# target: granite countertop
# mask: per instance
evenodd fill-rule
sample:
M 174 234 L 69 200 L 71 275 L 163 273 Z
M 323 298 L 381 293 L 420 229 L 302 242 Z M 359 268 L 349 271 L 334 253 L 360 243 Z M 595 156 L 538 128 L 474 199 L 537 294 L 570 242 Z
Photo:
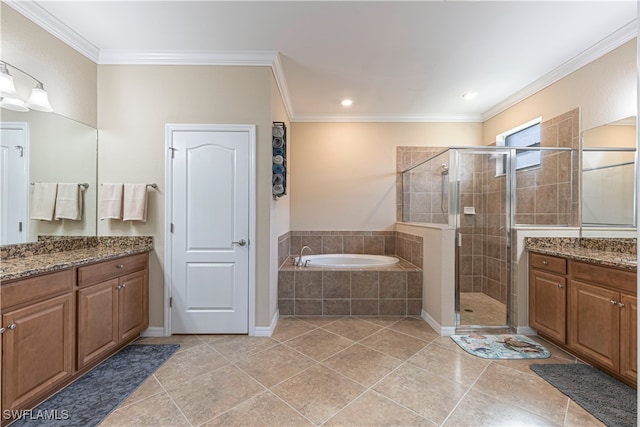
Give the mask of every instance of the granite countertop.
M 630 270 L 637 271 L 637 239 L 596 238 L 538 238 L 528 237 L 525 241 L 525 248 L 530 251 L 547 255 L 563 257 L 580 261 L 609 266 Z
M 25 278 L 36 275 L 53 272 L 88 264 L 151 251 L 153 248 L 152 237 L 142 236 L 131 237 L 127 236 L 117 237 L 90 237 L 75 239 L 56 239 L 24 244 L 2 246 L 0 253 L 0 282 Z

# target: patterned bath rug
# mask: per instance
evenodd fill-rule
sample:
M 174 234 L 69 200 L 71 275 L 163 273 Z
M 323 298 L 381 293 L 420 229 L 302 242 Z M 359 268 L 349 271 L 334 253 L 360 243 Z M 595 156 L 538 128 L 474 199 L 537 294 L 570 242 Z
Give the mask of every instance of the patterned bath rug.
M 544 346 L 523 335 L 501 334 L 502 335 L 471 334 L 469 335 L 452 335 L 451 338 L 463 349 L 467 352 L 475 356 L 487 359 L 525 359 L 548 358 L 552 355 Z

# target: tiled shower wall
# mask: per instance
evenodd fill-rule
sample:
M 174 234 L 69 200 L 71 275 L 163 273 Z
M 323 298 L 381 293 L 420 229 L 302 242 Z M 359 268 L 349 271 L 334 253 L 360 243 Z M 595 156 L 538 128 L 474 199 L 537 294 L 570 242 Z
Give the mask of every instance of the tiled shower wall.
M 417 167 L 412 173 L 403 175 L 403 171 L 443 152 L 444 148 L 424 147 L 397 147 L 397 180 L 396 184 L 397 216 L 398 221 L 448 224 L 448 189 L 445 185 L 444 195 L 442 189 L 442 179 L 449 183 L 442 174 L 442 163 L 449 165 L 448 152 L 444 152 L 441 156 Z
M 477 214 L 473 216 L 464 214 L 461 222 L 462 242 L 460 262 L 460 292 L 481 292 L 503 303 L 507 302 L 507 285 L 510 272 L 504 228 L 506 224 L 505 217 L 506 184 L 504 175 L 496 177 L 496 160 L 486 154 L 460 157 L 475 164 L 461 164 L 461 209 L 465 206 L 475 206 Z M 579 136 L 579 110 L 577 109 L 541 123 L 541 147 L 569 147 L 577 150 L 573 152 L 542 152 L 540 167 L 516 172 L 516 192 L 515 219 L 516 224 L 537 225 L 578 225 L 577 179 L 579 167 L 577 158 L 572 162 L 572 156 L 577 156 Z

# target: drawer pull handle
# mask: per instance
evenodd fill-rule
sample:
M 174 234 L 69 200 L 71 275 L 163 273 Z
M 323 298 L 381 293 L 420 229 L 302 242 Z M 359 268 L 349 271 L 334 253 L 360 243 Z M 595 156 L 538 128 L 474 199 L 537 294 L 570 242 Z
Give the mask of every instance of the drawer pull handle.
M 625 306 L 625 304 L 620 302 L 616 304 L 619 306 L 617 307 L 621 308 Z
M 616 301 L 612 299 L 611 301 L 610 299 L 610 304 L 614 305 L 618 304 L 617 301 Z
M 121 269 L 125 267 L 124 264 L 118 264 L 116 267 L 116 268 Z
M 10 330 L 12 330 L 16 329 L 17 325 L 18 324 L 13 323 L 11 324 L 7 327 Z
M 544 265 L 548 265 L 548 261 L 544 260 L 542 260 L 542 264 Z
M 558 288 L 564 288 L 564 285 L 563 285 L 559 283 L 557 285 Z

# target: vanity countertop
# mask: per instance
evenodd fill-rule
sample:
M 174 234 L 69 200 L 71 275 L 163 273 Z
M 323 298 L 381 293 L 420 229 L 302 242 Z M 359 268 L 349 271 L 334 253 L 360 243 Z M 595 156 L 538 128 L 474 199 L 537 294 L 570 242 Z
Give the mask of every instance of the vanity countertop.
M 56 239 L 24 244 L 2 246 L 0 254 L 0 281 L 3 282 L 66 269 L 88 264 L 151 251 L 153 248 L 152 237 L 144 236 L 115 236 L 113 237 L 88 237 L 73 239 Z
M 635 271 L 637 270 L 637 239 L 601 238 L 559 238 L 555 237 L 539 238 L 527 237 L 525 241 L 525 248 L 530 251 L 547 255 L 563 257 L 580 261 L 620 268 Z

